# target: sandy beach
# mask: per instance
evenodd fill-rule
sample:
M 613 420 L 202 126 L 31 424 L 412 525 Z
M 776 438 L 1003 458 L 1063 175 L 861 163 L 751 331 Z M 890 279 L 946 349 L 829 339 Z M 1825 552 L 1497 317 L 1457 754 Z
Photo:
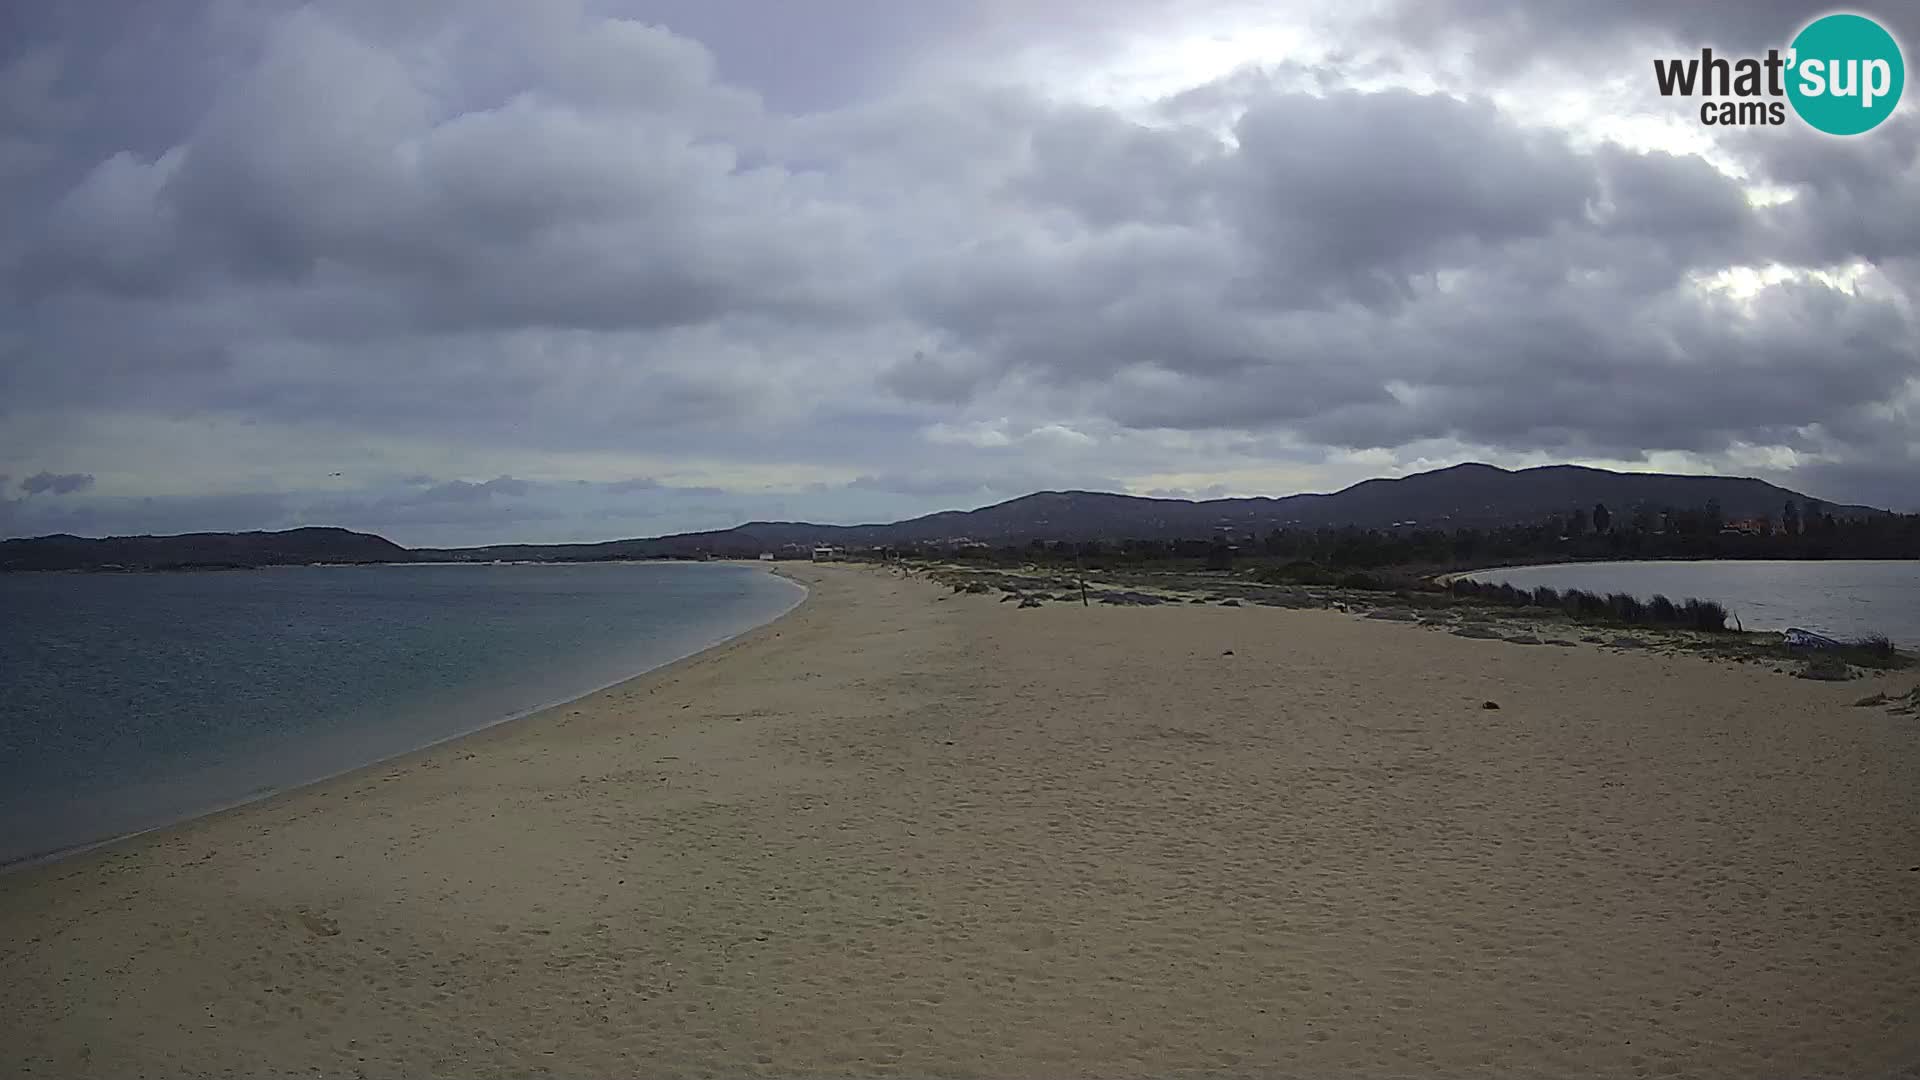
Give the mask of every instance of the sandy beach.
M 1109 1076 L 1920 1076 L 1920 718 L 1851 703 L 1914 676 L 1825 684 L 1694 658 L 1480 641 L 1329 611 L 1198 605 L 1023 609 L 876 570 L 793 566 L 813 596 L 789 616 L 718 649 L 532 718 L 256 804 L 0 878 L 0 1075 L 72 1077 Z

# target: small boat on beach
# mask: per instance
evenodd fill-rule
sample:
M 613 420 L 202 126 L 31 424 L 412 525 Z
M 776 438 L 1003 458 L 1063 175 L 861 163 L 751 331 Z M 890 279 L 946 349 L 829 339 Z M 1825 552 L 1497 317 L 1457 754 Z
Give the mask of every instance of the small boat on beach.
M 1828 649 L 1841 647 L 1841 643 L 1831 638 L 1800 628 L 1788 628 L 1783 634 L 1784 642 L 1788 647 Z

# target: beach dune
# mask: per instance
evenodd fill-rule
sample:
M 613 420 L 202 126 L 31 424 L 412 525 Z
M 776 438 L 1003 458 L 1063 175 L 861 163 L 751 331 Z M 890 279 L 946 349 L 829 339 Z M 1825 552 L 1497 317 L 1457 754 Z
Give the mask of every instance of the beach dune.
M 0 878 L 0 1074 L 36 1076 L 809 1076 L 1484 1075 L 1758 1077 L 1919 1075 L 1920 1065 L 1920 721 L 1851 701 L 1908 680 L 1829 685 L 1702 659 L 1479 641 L 1333 612 L 1194 605 L 1023 609 L 870 568 L 798 566 L 813 596 L 788 617 L 715 650 L 543 714 L 251 806 Z

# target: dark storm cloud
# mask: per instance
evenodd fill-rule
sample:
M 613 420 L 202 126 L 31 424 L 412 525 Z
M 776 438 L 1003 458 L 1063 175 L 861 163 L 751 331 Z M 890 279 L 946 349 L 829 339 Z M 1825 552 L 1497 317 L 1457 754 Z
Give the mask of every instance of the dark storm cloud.
M 1657 244 L 1660 261 L 1676 271 L 1741 263 L 1759 253 L 1763 233 L 1782 215 L 1755 213 L 1738 184 L 1701 158 L 1656 151 L 1640 153 L 1606 145 L 1594 150 L 1592 165 L 1608 208 L 1603 220 L 1605 233 L 1614 238 Z
M 1878 492 L 1865 461 L 1909 461 L 1920 365 L 1910 297 L 1920 280 L 1920 136 L 1912 108 L 1869 137 L 1833 141 L 1791 127 L 1720 136 L 1746 180 L 1691 153 L 1639 152 L 1532 121 L 1496 102 L 1551 60 L 1568 72 L 1648 67 L 1646 41 L 1772 42 L 1805 19 L 1786 5 L 1407 4 L 1320 63 L 1234 74 L 1131 113 L 964 73 L 1030 44 L 1077 63 L 1212 6 L 1145 3 L 918 7 L 852 0 L 775 7 L 695 4 L 351 3 L 184 7 L 32 4 L 9 9 L 0 54 L 0 302 L 0 415 L 98 431 L 206 418 L 307 433 L 329 455 L 340 442 L 398 444 L 381 475 L 419 474 L 401 488 L 211 507 L 224 520 L 333 520 L 418 529 L 554 528 L 573 519 L 664 521 L 672 498 L 725 493 L 744 510 L 768 507 L 677 463 L 740 464 L 822 485 L 806 516 L 903 512 L 922 503 L 1210 470 L 1209 446 L 1241 445 L 1244 468 L 1440 441 L 1487 453 L 1606 456 L 1778 446 Z M 489 457 L 477 475 L 668 475 L 586 485 L 433 479 L 423 446 L 528 455 L 603 454 L 590 469 Z M 1440 93 L 1349 86 L 1394 78 L 1459 43 L 1477 85 Z M 15 476 L 120 465 L 0 436 L 0 460 Z M 1775 267 L 1852 270 L 1852 285 L 1790 275 L 1736 300 L 1714 275 Z M 115 491 L 64 499 L 102 523 L 159 520 Z M 1755 205 L 1748 183 L 1788 190 L 1791 202 Z M 684 497 L 677 521 L 708 520 L 711 504 Z
M 86 490 L 94 485 L 95 479 L 94 475 L 81 473 L 57 474 L 43 471 L 22 480 L 19 485 L 20 490 L 29 494 L 44 494 L 63 495 Z
M 1780 211 L 1794 243 L 1790 254 L 1809 263 L 1822 264 L 1858 258 L 1880 263 L 1920 258 L 1920 99 L 1903 100 L 1895 117 L 1867 138 L 1840 140 L 1797 128 L 1768 139 L 1750 137 L 1739 142 L 1739 149 L 1754 160 L 1756 168 L 1779 183 L 1794 185 L 1805 195 Z
M 62 101 L 56 97 L 54 88 L 62 71 L 63 59 L 60 51 L 48 45 L 12 56 L 0 65 L 0 183 L 19 182 L 30 177 L 55 159 L 56 149 L 50 142 L 66 119 Z
M 1849 463 L 1817 462 L 1799 465 L 1791 471 L 1765 470 L 1762 474 L 1765 479 L 1808 492 L 1848 493 L 1841 501 L 1884 508 L 1904 513 L 1920 513 L 1920 487 L 1915 484 L 1915 476 L 1920 473 L 1920 456 L 1898 450 L 1901 456 L 1882 461 L 1865 461 Z
M 1238 154 L 1211 167 L 1225 179 L 1211 187 L 1220 233 L 1131 226 L 998 251 L 992 262 L 955 261 L 931 273 L 921 311 L 966 348 L 894 369 L 888 378 L 913 397 L 958 399 L 1011 370 L 1093 394 L 1106 414 L 1133 428 L 1289 427 L 1334 445 L 1389 448 L 1424 438 L 1451 438 L 1488 445 L 1633 456 L 1648 448 L 1712 451 L 1735 441 L 1788 440 L 1813 416 L 1844 417 L 1892 398 L 1915 373 L 1911 317 L 1889 300 L 1846 296 L 1824 285 L 1780 283 L 1749 309 L 1697 292 L 1687 275 L 1796 255 L 1820 230 L 1796 208 L 1754 209 L 1734 180 L 1697 158 L 1603 147 L 1580 151 L 1558 136 L 1522 133 L 1488 106 L 1437 96 L 1390 94 L 1280 95 L 1255 103 L 1241 123 Z M 1408 150 L 1421 166 L 1416 183 L 1394 164 Z M 1050 201 L 1071 197 L 1072 185 L 1044 184 Z M 1868 181 L 1868 190 L 1894 204 L 1903 199 Z
M 1390 91 L 1328 95 L 1281 94 L 1256 102 L 1239 123 L 1234 204 L 1264 261 L 1270 290 L 1260 298 L 1274 307 L 1296 302 L 1316 307 L 1345 298 L 1378 304 L 1404 295 L 1410 275 L 1473 260 L 1477 253 L 1552 230 L 1579 217 L 1595 192 L 1596 172 L 1557 138 L 1516 129 L 1485 102 L 1463 102 L 1446 96 Z M 1419 162 L 1417 183 L 1403 169 L 1407 161 Z
M 1198 130 L 1159 131 L 1105 109 L 1089 107 L 1062 108 L 1032 132 L 1027 168 L 1009 185 L 1011 190 L 1038 204 L 1057 206 L 1072 213 L 1088 227 L 1107 228 L 1130 223 L 1191 226 L 1201 224 L 1220 177 L 1217 170 L 1227 159 L 1218 140 Z
M 708 44 L 716 52 L 720 74 L 733 84 L 751 86 L 784 109 L 804 111 L 841 106 L 884 89 L 929 50 L 938 50 L 944 37 L 967 28 L 970 21 L 965 4 L 904 4 L 889 0 L 817 0 L 804 4 L 755 4 L 750 12 L 740 5 L 716 4 L 706 0 L 654 0 L 627 6 L 630 13 L 671 28 L 676 33 Z

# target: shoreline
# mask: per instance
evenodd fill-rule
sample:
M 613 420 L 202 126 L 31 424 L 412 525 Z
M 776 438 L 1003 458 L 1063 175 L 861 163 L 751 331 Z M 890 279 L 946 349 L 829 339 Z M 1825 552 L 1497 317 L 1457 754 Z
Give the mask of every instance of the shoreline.
M 806 603 L 811 593 L 806 585 L 791 576 L 767 568 L 767 572 L 791 583 L 802 591 L 792 604 L 772 617 L 632 673 L 593 685 L 579 692 L 523 709 L 408 749 L 312 777 L 258 789 L 243 796 L 152 824 L 92 841 L 0 860 L 0 879 L 16 873 L 50 865 L 159 832 L 180 827 L 293 794 L 315 786 L 350 778 L 358 773 L 440 749 L 506 725 L 537 719 L 540 715 L 628 683 L 664 671 L 781 621 Z M 764 569 L 765 564 L 729 560 L 727 564 Z M 396 563 L 388 564 L 302 564 L 307 565 L 420 565 Z
M 1490 564 L 1466 569 L 1451 570 L 1429 576 L 1428 580 L 1443 586 L 1454 579 L 1501 571 L 1547 569 L 1569 566 L 1604 565 L 1634 565 L 1687 563 L 1720 565 L 1757 564 L 1782 564 L 1797 565 L 1863 563 L 1873 564 L 1911 562 L 1920 562 L 1920 556 L 1894 557 L 1879 557 L 1820 559 L 1744 558 L 1707 558 L 1673 557 L 1569 559 Z
M 1435 585 L 1449 589 L 1461 579 L 1496 587 L 1503 576 L 1541 574 L 1562 578 L 1550 587 L 1560 591 L 1577 590 L 1600 596 L 1623 592 L 1643 602 L 1660 593 L 1677 603 L 1687 596 L 1720 603 L 1735 622 L 1734 632 L 1778 635 L 1798 627 L 1847 641 L 1884 637 L 1903 649 L 1920 649 L 1920 623 L 1900 619 L 1898 601 L 1881 597 L 1879 607 L 1862 615 L 1837 610 L 1833 601 L 1850 597 L 1840 578 L 1848 567 L 1879 569 L 1889 564 L 1914 563 L 1912 559 L 1606 559 L 1514 564 L 1451 572 L 1431 578 Z M 1788 592 L 1776 597 L 1763 596 L 1769 583 L 1749 580 L 1738 575 L 1763 573 L 1767 567 L 1828 567 L 1819 598 Z M 1618 580 L 1623 575 L 1630 576 L 1650 567 L 1675 567 L 1713 574 L 1737 567 L 1724 582 L 1680 589 L 1645 583 L 1627 585 Z M 1577 577 L 1587 574 L 1614 579 L 1578 585 Z M 1759 626 L 1744 626 L 1750 616 Z
M 1012 605 L 871 567 L 797 566 L 808 601 L 733 641 L 548 712 L 210 818 L 0 879 L 0 1072 L 62 1075 L 830 1075 L 885 1076 L 1436 1075 L 1881 1075 L 1920 1061 L 1920 947 L 1910 931 L 1920 886 L 1920 737 L 1896 703 L 1856 707 L 1869 690 L 1907 691 L 1911 675 L 1824 685 L 1691 657 L 1468 639 L 1325 609 Z

